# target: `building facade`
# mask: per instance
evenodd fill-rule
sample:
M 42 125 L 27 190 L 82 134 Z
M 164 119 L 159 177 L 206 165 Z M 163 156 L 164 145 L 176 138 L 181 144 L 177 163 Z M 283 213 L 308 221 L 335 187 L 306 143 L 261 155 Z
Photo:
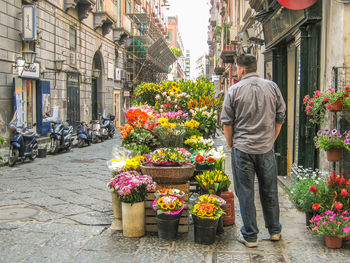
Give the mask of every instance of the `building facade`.
M 120 126 L 123 121 L 123 111 L 129 107 L 133 89 L 138 83 L 145 81 L 166 80 L 168 68 L 176 59 L 169 49 L 166 42 L 167 30 L 166 20 L 163 8 L 165 1 L 155 0 L 151 1 L 113 0 L 47 0 L 43 1 L 29 0 L 1 0 L 0 3 L 3 8 L 1 21 L 0 50 L 1 54 L 0 63 L 0 136 L 7 134 L 7 125 L 15 115 L 18 125 L 31 126 L 36 122 L 38 134 L 48 134 L 50 125 L 43 118 L 45 114 L 56 115 L 59 120 L 67 121 L 74 126 L 80 121 L 88 121 L 99 118 L 103 113 L 116 115 L 115 125 Z M 29 53 L 36 54 L 35 62 L 31 63 L 23 59 Z M 23 37 L 36 31 L 34 38 L 30 39 Z M 158 56 L 161 51 L 163 56 Z

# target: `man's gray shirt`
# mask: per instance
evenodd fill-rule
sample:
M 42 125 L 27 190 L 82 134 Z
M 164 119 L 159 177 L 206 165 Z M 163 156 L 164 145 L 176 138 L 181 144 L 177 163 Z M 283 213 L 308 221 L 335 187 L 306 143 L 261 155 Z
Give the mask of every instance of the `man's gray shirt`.
M 221 120 L 224 125 L 231 125 L 233 128 L 233 148 L 235 148 L 249 154 L 261 154 L 269 152 L 274 147 L 275 125 L 277 123 L 283 124 L 285 117 L 285 111 L 286 107 L 281 93 L 278 87 L 274 82 L 261 78 L 255 73 L 248 73 L 237 83 L 229 88 L 228 92 L 226 93 L 221 114 Z

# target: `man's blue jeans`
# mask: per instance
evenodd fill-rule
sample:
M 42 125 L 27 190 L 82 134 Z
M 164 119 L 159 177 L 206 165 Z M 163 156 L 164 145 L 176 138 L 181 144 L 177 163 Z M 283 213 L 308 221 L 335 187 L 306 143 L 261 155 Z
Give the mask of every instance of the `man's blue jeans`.
M 239 200 L 241 216 L 242 216 L 243 224 L 241 232 L 245 240 L 249 242 L 255 242 L 259 231 L 256 219 L 256 208 L 254 202 L 254 186 L 255 174 L 257 175 L 259 186 L 259 193 L 266 227 L 271 235 L 276 234 L 281 232 L 281 226 L 279 222 L 279 207 L 277 181 L 277 166 L 274 151 L 272 150 L 264 154 L 248 154 L 236 149 L 232 149 L 231 157 L 235 192 Z

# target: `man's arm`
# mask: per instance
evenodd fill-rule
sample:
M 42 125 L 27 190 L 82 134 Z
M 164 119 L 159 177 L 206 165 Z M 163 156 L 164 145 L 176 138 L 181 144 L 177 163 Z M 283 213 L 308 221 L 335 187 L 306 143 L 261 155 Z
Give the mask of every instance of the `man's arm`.
M 231 153 L 232 151 L 232 141 L 233 129 L 231 125 L 223 125 L 224 133 L 224 135 L 226 139 L 227 145 Z
M 275 133 L 274 140 L 275 142 L 281 130 L 282 124 L 281 123 L 277 123 L 276 121 L 275 126 Z

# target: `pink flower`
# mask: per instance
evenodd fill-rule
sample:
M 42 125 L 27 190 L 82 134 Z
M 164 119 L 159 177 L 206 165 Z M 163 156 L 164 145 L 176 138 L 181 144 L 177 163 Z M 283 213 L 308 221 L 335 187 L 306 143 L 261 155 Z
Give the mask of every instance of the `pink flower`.
M 317 225 L 316 227 L 312 228 L 312 231 L 314 231 L 318 229 Z
M 329 222 L 325 221 L 321 223 L 323 224 L 321 225 L 325 225 Z
M 316 89 L 315 94 L 316 97 L 320 96 L 321 93 L 318 89 L 317 91 Z
M 330 88 L 327 90 L 331 93 L 332 93 L 336 92 L 331 88 Z
M 342 230 L 346 233 L 349 232 L 350 232 L 350 226 L 346 227 Z
M 326 108 L 329 110 L 333 109 L 332 108 L 332 105 L 330 104 L 326 104 Z
M 323 101 L 326 102 L 330 99 L 328 97 L 324 97 Z

